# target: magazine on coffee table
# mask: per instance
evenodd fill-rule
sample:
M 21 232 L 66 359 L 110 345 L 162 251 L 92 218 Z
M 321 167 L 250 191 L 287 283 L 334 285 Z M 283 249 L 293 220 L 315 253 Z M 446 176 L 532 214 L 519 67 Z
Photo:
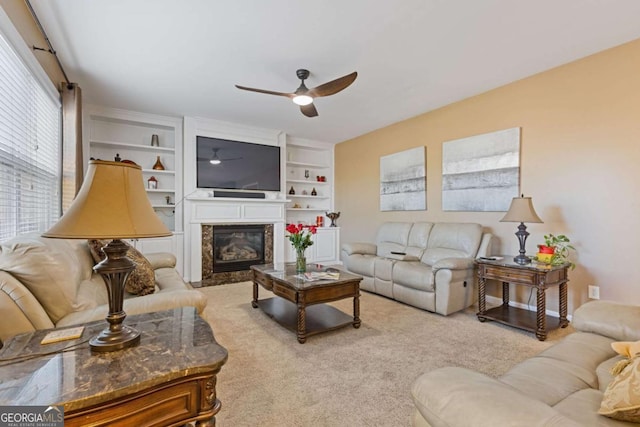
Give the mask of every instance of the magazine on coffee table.
M 296 276 L 307 281 L 330 280 L 338 280 L 340 276 L 339 272 L 306 272 L 300 275 Z

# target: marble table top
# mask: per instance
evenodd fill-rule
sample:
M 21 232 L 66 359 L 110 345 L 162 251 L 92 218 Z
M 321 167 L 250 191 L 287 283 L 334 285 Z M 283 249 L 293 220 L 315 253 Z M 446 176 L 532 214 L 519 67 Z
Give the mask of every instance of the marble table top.
M 210 327 L 191 306 L 167 311 L 129 316 L 125 319 L 125 324 L 134 327 L 141 332 L 141 343 L 137 346 L 109 353 L 99 353 L 91 352 L 88 341 L 108 325 L 105 320 L 88 323 L 79 339 L 41 345 L 40 341 L 51 330 L 42 330 L 19 335 L 8 341 L 0 351 L 0 405 L 63 405 L 65 411 L 76 410 L 125 396 L 174 379 L 220 369 L 228 357 L 226 349 L 217 343 Z

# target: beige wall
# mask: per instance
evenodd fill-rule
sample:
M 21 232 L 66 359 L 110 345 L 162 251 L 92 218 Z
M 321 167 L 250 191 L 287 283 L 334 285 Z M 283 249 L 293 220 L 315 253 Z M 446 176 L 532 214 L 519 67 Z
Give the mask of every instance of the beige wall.
M 0 6 L 11 20 L 14 26 L 18 31 L 29 48 L 34 46 L 47 49 L 48 47 L 45 40 L 34 21 L 24 1 L 20 0 L 0 0 Z M 52 54 L 42 51 L 34 51 L 35 56 L 55 86 L 59 88 L 59 83 L 65 80 Z M 53 46 L 57 50 L 59 47 Z
M 575 244 L 577 268 L 570 273 L 569 296 L 570 312 L 586 301 L 588 284 L 600 285 L 601 298 L 640 304 L 640 261 L 634 258 L 639 255 L 640 222 L 640 39 L 632 42 L 387 127 L 336 145 L 336 210 L 340 212 L 341 241 L 374 241 L 377 225 L 385 221 L 460 221 L 481 223 L 500 240 L 495 253 L 517 254 L 519 246 L 515 235 L 517 224 L 498 222 L 505 213 L 442 212 L 441 205 L 442 142 L 512 127 L 521 127 L 521 192 L 532 197 L 535 208 L 545 224 L 528 224 L 527 254 L 533 254 L 545 233 L 566 233 Z M 380 212 L 379 207 L 379 157 L 418 146 L 427 146 L 427 210 L 410 212 Z M 557 310 L 557 293 L 549 290 L 547 309 Z M 529 293 L 520 289 L 515 297 L 522 302 L 528 301 Z

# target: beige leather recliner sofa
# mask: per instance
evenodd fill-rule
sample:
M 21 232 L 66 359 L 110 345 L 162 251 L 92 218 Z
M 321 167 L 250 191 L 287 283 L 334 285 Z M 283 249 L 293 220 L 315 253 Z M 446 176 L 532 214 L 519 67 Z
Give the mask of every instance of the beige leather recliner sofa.
M 516 427 L 545 426 L 569 427 L 588 426 L 637 426 L 638 424 L 608 418 L 598 413 L 606 388 L 613 379 L 610 370 L 621 358 L 611 347 L 611 343 L 617 341 L 640 341 L 640 307 L 604 301 L 592 301 L 581 306 L 573 313 L 572 324 L 577 331 L 538 355 L 522 362 L 497 379 L 460 367 L 441 368 L 422 375 L 413 383 L 412 394 L 415 407 L 411 423 L 415 427 L 463 427 L 508 426 Z
M 0 243 L 0 340 L 5 341 L 16 334 L 38 330 L 84 323 L 105 318 L 108 312 L 108 298 L 103 278 L 92 270 L 94 263 L 86 240 L 71 240 L 46 238 L 33 234 L 25 234 Z M 186 284 L 175 269 L 175 257 L 167 252 L 147 255 L 155 273 L 156 291 L 149 295 L 135 296 L 125 293 L 124 311 L 129 315 L 166 310 L 186 306 L 195 307 L 200 314 L 206 306 L 206 297 Z
M 386 222 L 381 225 L 378 231 L 375 243 L 344 243 L 341 249 L 341 259 L 348 271 L 362 276 L 361 289 L 372 292 L 430 311 L 446 315 L 462 310 L 472 305 L 476 298 L 474 268 L 474 258 L 487 255 L 491 245 L 492 235 L 484 232 L 480 224 L 470 223 Z

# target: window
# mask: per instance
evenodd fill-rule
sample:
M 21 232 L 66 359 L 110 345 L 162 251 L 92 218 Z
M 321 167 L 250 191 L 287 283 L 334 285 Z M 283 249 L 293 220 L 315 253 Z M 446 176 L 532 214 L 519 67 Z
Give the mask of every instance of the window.
M 32 54 L 21 39 L 22 46 L 17 46 L 14 27 L 7 28 L 4 12 L 0 18 L 0 168 L 0 240 L 24 233 L 45 231 L 58 220 L 61 212 L 60 204 L 61 174 L 61 114 L 59 97 L 51 82 L 42 78 L 43 73 Z M 31 54 L 31 59 L 24 57 Z M 25 52 L 22 56 L 17 52 Z

